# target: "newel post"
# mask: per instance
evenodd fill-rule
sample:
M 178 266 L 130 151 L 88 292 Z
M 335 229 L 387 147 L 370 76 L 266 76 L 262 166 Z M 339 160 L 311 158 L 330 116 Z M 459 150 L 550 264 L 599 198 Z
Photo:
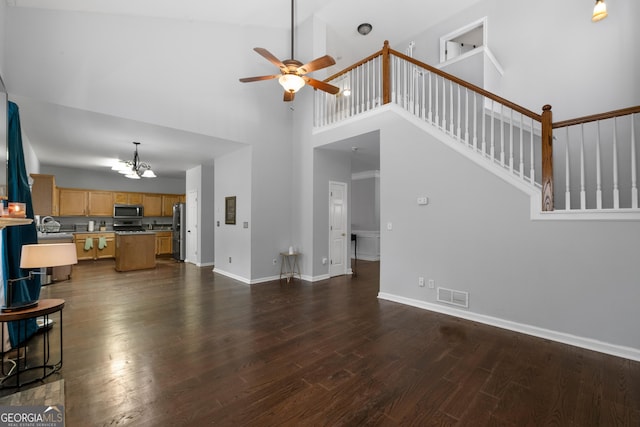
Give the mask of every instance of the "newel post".
M 553 146 L 552 123 L 552 113 L 550 105 L 544 105 L 541 117 L 541 123 L 542 127 L 541 134 L 541 145 L 542 179 L 541 183 L 542 187 L 542 211 L 554 211 L 553 186 Z
M 384 45 L 382 51 L 382 76 L 383 104 L 387 104 L 391 102 L 391 88 L 390 51 L 389 44 L 388 40 L 384 40 Z

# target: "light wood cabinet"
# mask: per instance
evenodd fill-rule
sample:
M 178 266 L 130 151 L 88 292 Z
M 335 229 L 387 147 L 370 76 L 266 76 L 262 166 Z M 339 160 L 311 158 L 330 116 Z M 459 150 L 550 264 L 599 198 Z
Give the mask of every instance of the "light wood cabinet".
M 143 196 L 144 216 L 151 217 L 155 216 L 156 217 L 162 216 L 162 194 L 144 194 Z
M 173 205 L 180 202 L 180 195 L 174 195 L 166 194 L 162 196 L 162 216 L 169 216 L 169 217 L 173 216 Z
M 160 232 L 156 232 L 156 252 L 155 250 L 156 255 L 163 255 L 172 254 L 172 231 L 162 231 Z
M 34 214 L 44 216 L 58 215 L 58 192 L 55 183 L 55 179 L 54 175 L 34 174 L 29 174 L 33 180 L 32 190 L 32 199 Z
M 84 190 L 61 188 L 59 191 L 59 216 L 85 216 L 87 212 L 88 191 Z
M 113 215 L 113 193 L 109 191 L 98 191 L 92 190 L 88 192 L 88 215 L 91 216 L 109 216 L 109 217 Z
M 115 258 L 115 252 L 116 248 L 115 239 L 115 233 L 111 232 L 105 233 L 78 233 L 74 234 L 74 241 L 76 248 L 77 256 L 78 260 L 95 260 L 100 259 Z M 105 246 L 101 247 L 101 238 L 104 238 L 103 242 Z M 91 245 L 87 245 L 87 240 L 91 238 Z
M 117 192 L 113 192 L 113 199 L 114 199 L 113 203 L 117 204 L 121 204 L 140 205 L 143 203 L 143 193 Z

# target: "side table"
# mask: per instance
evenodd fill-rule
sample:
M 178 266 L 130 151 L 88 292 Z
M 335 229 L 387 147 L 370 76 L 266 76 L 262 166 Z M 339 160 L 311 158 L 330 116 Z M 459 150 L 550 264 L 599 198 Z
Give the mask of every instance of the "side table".
M 32 365 L 28 364 L 28 357 L 26 341 L 19 344 L 16 349 L 17 351 L 15 372 L 11 371 L 5 373 L 4 360 L 4 356 L 1 371 L 0 389 L 9 388 L 18 388 L 31 383 L 42 380 L 61 369 L 63 360 L 63 333 L 62 310 L 66 301 L 62 299 L 43 299 L 39 301 L 37 306 L 31 308 L 20 310 L 0 313 L 1 343 L 5 340 L 3 323 L 18 321 L 18 336 L 22 335 L 22 327 L 23 321 L 34 318 L 40 317 L 44 317 L 44 321 L 45 329 L 49 322 L 49 315 L 59 312 L 60 337 L 59 344 L 59 350 L 60 358 L 58 362 L 50 363 L 50 341 L 49 336 L 50 328 L 43 330 L 42 357 L 42 363 L 37 365 Z M 42 370 L 40 376 L 26 375 L 27 371 L 36 371 Z M 21 375 L 24 379 L 26 376 L 26 380 L 21 381 Z
M 280 278 L 281 280 L 284 275 L 288 284 L 292 278 L 293 279 L 295 275 L 297 269 L 297 276 L 301 279 L 300 269 L 298 263 L 298 252 L 288 253 L 290 252 L 281 252 L 281 263 Z

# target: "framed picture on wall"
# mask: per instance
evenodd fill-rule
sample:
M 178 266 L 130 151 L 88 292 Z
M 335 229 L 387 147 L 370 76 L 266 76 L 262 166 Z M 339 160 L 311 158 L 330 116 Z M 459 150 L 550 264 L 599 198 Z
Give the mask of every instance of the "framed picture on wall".
M 234 225 L 236 224 L 236 196 L 225 197 L 225 224 L 229 224 Z

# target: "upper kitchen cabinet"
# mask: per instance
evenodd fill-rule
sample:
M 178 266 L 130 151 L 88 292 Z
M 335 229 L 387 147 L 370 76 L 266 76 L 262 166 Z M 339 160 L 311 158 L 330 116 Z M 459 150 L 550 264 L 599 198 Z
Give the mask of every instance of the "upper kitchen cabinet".
M 143 198 L 144 216 L 151 217 L 157 217 L 162 216 L 162 194 L 144 194 Z
M 59 216 L 83 216 L 87 215 L 87 210 L 88 192 L 85 190 L 61 188 L 59 190 Z
M 162 196 L 162 216 L 173 216 L 173 205 L 180 202 L 180 195 L 174 195 L 166 194 Z
M 119 192 L 114 192 L 114 203 L 117 204 L 142 205 L 143 203 L 143 193 Z
M 58 215 L 59 210 L 58 203 L 59 198 L 57 189 L 55 183 L 55 179 L 54 175 L 34 174 L 29 174 L 33 180 L 32 189 L 32 199 L 34 214 L 45 216 Z
M 88 216 L 113 216 L 113 192 L 109 191 L 96 191 L 92 190 L 88 192 Z

